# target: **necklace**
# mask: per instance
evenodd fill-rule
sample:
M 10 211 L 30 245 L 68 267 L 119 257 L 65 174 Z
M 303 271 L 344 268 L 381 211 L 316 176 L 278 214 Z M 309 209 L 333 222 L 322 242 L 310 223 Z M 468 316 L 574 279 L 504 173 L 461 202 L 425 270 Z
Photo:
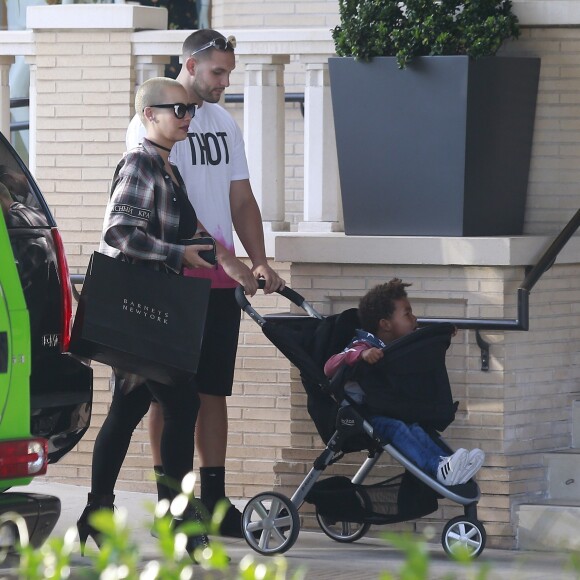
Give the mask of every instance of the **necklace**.
M 159 144 L 155 142 L 150 139 L 148 139 L 150 143 L 154 145 L 155 147 L 159 147 L 158 148 L 168 152 L 171 152 L 171 148 L 168 148 Z

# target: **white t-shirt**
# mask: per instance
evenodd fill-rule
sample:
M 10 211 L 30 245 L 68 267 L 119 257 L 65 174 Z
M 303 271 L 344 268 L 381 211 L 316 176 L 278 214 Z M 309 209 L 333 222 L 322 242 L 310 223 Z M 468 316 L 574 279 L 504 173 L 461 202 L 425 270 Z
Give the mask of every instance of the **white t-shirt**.
M 241 130 L 231 115 L 219 104 L 205 102 L 197 111 L 190 124 L 188 136 L 184 141 L 177 141 L 171 150 L 170 159 L 178 168 L 185 182 L 189 198 L 200 220 L 207 232 L 234 254 L 233 230 L 230 203 L 230 185 L 232 181 L 248 179 L 249 174 Z M 213 288 L 231 288 L 237 285 L 218 265 L 218 269 L 186 269 L 186 275 L 211 279 Z M 129 151 L 141 142 L 146 132 L 136 114 L 128 128 L 126 138 L 126 146 Z

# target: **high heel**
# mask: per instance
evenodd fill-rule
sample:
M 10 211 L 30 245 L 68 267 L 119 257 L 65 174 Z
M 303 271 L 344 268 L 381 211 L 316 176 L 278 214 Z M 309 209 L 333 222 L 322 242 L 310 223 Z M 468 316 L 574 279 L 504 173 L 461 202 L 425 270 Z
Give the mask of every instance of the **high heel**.
M 77 530 L 79 535 L 81 556 L 84 556 L 84 551 L 87 539 L 90 535 L 100 549 L 101 542 L 100 532 L 95 527 L 90 524 L 89 519 L 92 513 L 105 509 L 113 511 L 115 495 L 98 495 L 89 493 L 87 503 L 80 517 L 77 522 Z
M 195 555 L 195 551 L 199 548 L 204 549 L 210 546 L 210 542 L 206 530 L 207 517 L 204 518 L 201 512 L 195 507 L 189 506 L 184 513 L 182 517 L 178 518 L 174 518 L 173 523 L 174 530 L 182 524 L 192 522 L 199 523 L 202 530 L 201 532 L 187 537 L 186 549 L 194 563 L 199 563 L 199 562 Z

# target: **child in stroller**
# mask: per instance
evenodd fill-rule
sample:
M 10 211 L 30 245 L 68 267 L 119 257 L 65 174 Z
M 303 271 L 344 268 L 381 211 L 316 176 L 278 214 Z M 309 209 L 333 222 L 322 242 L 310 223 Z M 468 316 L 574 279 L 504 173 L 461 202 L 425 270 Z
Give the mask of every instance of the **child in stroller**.
M 485 457 L 483 451 L 477 448 L 470 451 L 461 448 L 450 455 L 438 445 L 417 422 L 408 423 L 405 418 L 427 416 L 432 422 L 433 408 L 430 400 L 407 400 L 405 392 L 390 393 L 388 384 L 379 390 L 371 390 L 374 382 L 364 381 L 362 385 L 351 379 L 345 383 L 345 392 L 355 401 L 365 404 L 365 385 L 369 385 L 372 404 L 366 404 L 370 414 L 369 421 L 378 435 L 392 444 L 423 471 L 447 486 L 467 483 L 481 467 Z M 332 378 L 343 364 L 352 367 L 358 364 L 374 365 L 383 359 L 386 345 L 415 331 L 418 324 L 407 295 L 406 288 L 410 285 L 395 277 L 387 283 L 375 286 L 360 300 L 358 314 L 362 329 L 357 330 L 355 337 L 343 351 L 332 356 L 324 366 L 325 375 Z
M 457 405 L 453 403 L 445 359 L 450 340 L 456 329 L 450 324 L 441 322 L 422 327 L 387 344 L 383 350 L 383 357 L 373 365 L 361 364 L 352 369 L 345 364 L 330 380 L 322 370 L 331 356 L 343 350 L 361 325 L 357 309 L 352 308 L 338 314 L 323 316 L 297 292 L 287 286 L 278 293 L 303 310 L 308 316 L 292 313 L 276 313 L 262 316 L 249 303 L 242 287 L 236 289 L 236 299 L 242 310 L 261 327 L 262 332 L 298 369 L 305 392 L 308 413 L 326 447 L 313 462 L 313 466 L 290 498 L 277 491 L 259 493 L 248 501 L 243 513 L 242 526 L 244 537 L 252 549 L 266 556 L 286 552 L 296 542 L 301 524 L 298 509 L 306 502 L 314 504 L 316 518 L 323 532 L 337 542 L 353 542 L 363 537 L 372 525 L 383 525 L 417 519 L 437 511 L 439 499 L 445 498 L 464 507 L 464 514 L 453 517 L 442 527 L 441 542 L 446 553 L 454 553 L 458 547 L 474 558 L 483 552 L 487 532 L 477 516 L 477 504 L 480 497 L 479 487 L 473 479 L 462 485 L 445 485 L 421 469 L 386 439 L 374 431 L 368 407 L 379 409 L 374 403 L 377 393 L 385 394 L 385 384 L 395 391 L 404 392 L 408 401 L 429 401 L 421 417 L 399 417 L 411 423 L 417 420 L 446 456 L 454 454 L 438 434 L 453 421 Z M 366 458 L 352 478 L 340 475 L 319 479 L 326 468 L 339 462 L 347 453 L 366 451 Z M 404 472 L 377 483 L 366 484 L 368 476 L 385 451 L 404 468 Z M 351 370 L 356 370 L 356 381 L 366 386 L 364 404 L 344 391 Z M 388 466 L 388 473 L 395 471 L 397 466 Z M 419 405 L 411 404 L 418 412 Z

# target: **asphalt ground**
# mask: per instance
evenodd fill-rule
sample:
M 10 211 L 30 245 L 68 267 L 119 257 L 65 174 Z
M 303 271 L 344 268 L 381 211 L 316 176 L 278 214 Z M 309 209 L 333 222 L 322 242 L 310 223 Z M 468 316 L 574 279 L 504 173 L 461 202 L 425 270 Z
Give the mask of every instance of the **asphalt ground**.
M 405 563 L 405 556 L 397 549 L 387 544 L 382 538 L 366 537 L 350 544 L 344 544 L 334 541 L 321 532 L 300 531 L 297 542 L 284 555 L 288 567 L 284 579 L 289 580 L 297 577 L 309 579 L 335 579 L 378 580 L 385 571 L 398 578 Z M 580 575 L 566 570 L 571 560 L 571 555 L 548 552 L 529 552 L 486 549 L 475 562 L 467 567 L 449 559 L 438 542 L 428 545 L 430 558 L 428 571 L 423 577 L 427 579 L 465 579 L 512 580 L 516 579 L 545 580 L 580 578 Z M 149 534 L 152 517 L 149 506 L 154 504 L 156 498 L 153 494 L 119 491 L 116 496 L 115 505 L 127 509 L 132 537 L 139 547 L 143 563 L 159 557 L 157 540 Z M 62 504 L 61 516 L 51 536 L 62 537 L 69 528 L 74 526 L 85 504 L 88 491 L 87 487 L 55 483 L 41 479 L 27 486 L 26 491 L 58 496 Z M 194 578 L 241 578 L 238 567 L 241 559 L 249 555 L 259 562 L 272 562 L 270 557 L 262 556 L 252 550 L 244 539 L 211 538 L 222 543 L 231 559 L 229 569 L 224 573 L 207 572 L 201 569 L 196 570 Z M 82 557 L 79 552 L 73 554 L 71 578 L 80 578 L 91 562 L 90 558 Z M 0 566 L 0 579 L 14 579 L 19 578 L 12 560 Z M 245 502 L 235 502 L 241 510 Z

